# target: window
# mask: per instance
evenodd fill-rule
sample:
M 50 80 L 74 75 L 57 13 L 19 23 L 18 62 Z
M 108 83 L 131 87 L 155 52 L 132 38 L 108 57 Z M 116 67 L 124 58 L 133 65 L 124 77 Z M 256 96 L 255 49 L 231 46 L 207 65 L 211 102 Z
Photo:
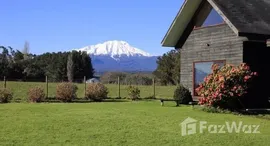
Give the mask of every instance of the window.
M 201 83 L 205 80 L 203 79 L 212 72 L 211 68 L 213 64 L 218 64 L 219 66 L 223 66 L 225 65 L 225 61 L 223 60 L 220 60 L 216 61 L 212 61 L 198 62 L 194 62 L 193 67 L 193 90 L 194 96 L 198 96 L 196 92 L 195 91 L 195 90 L 199 85 Z
M 206 19 L 203 25 L 202 24 L 203 27 L 206 26 L 214 25 L 223 23 L 224 21 L 221 17 L 215 10 L 216 9 L 212 9 L 209 15 Z

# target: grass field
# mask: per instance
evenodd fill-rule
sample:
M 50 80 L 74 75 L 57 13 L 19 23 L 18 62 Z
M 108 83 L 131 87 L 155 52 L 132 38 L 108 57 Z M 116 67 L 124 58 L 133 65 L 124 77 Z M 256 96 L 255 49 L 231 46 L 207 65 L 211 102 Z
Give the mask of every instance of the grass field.
M 7 84 L 7 88 L 11 89 L 14 95 L 14 99 L 26 99 L 27 97 L 27 93 L 29 89 L 29 88 L 37 86 L 43 86 L 46 92 L 46 83 L 32 82 L 18 82 L 8 81 Z M 174 91 L 176 87 L 174 86 L 156 86 L 155 89 L 156 93 L 155 93 L 157 98 L 172 98 L 173 96 Z M 153 86 L 138 86 L 141 91 L 141 97 L 143 98 L 151 96 L 154 94 Z M 118 97 L 118 85 L 114 85 L 110 84 L 111 85 L 105 85 L 108 87 L 109 91 L 109 97 Z M 57 83 L 49 83 L 49 97 L 55 97 L 55 95 L 56 87 Z M 84 84 L 76 84 L 78 87 L 79 88 L 77 92 L 78 98 L 80 98 L 84 97 Z M 127 86 L 125 85 L 121 85 L 120 91 L 121 95 L 121 97 L 127 97 L 127 89 L 126 91 Z M 0 82 L 0 86 L 2 86 L 5 84 L 2 82 Z
M 36 104 L 18 103 L 4 104 L 0 106 L 0 145 L 67 145 L 134 145 L 154 145 L 152 146 L 161 145 L 209 145 L 222 146 L 226 145 L 235 146 L 252 146 L 258 145 L 265 146 L 270 145 L 270 122 L 269 120 L 245 116 L 240 116 L 229 114 L 212 114 L 193 109 L 189 106 L 174 107 L 175 103 L 168 102 L 165 107 L 161 107 L 157 101 L 140 101 L 138 102 L 114 102 L 92 103 L 51 104 Z M 186 136 L 181 136 L 181 127 L 178 125 L 187 117 L 206 121 L 210 124 L 225 124 L 225 121 L 243 121 L 244 124 L 260 124 L 260 134 L 245 134 L 241 133 L 225 134 L 210 134 L 204 131 L 206 133 Z

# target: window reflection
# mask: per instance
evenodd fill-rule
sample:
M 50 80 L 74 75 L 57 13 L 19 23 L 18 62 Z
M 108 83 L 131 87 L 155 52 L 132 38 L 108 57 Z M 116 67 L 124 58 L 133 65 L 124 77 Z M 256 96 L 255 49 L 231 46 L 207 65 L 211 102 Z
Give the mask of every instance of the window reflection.
M 198 62 L 194 63 L 194 77 L 193 81 L 194 85 L 194 95 L 197 96 L 196 91 L 195 93 L 195 89 L 199 86 L 199 84 L 203 82 L 205 77 L 211 73 L 212 73 L 212 72 L 211 68 L 213 64 L 217 64 L 221 67 L 224 66 L 225 62 L 226 61 L 210 61 L 208 62 Z
M 221 16 L 217 13 L 215 9 L 212 9 L 209 15 L 206 19 L 203 25 L 201 26 L 206 26 L 220 24 L 224 22 L 224 21 Z

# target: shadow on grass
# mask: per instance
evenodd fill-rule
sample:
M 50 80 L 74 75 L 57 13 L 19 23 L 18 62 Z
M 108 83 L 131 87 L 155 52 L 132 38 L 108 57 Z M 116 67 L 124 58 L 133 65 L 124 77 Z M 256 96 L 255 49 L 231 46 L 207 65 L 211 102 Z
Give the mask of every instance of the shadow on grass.
M 69 102 L 64 102 L 53 97 L 48 97 L 50 98 L 46 98 L 43 102 L 42 100 L 42 103 L 92 103 L 107 102 L 128 102 L 130 101 L 126 99 L 116 98 L 109 98 L 105 99 L 102 101 L 94 101 L 83 98 L 77 98 Z M 11 102 L 16 103 L 20 103 L 29 102 L 27 101 L 22 99 L 16 98 L 18 99 L 15 99 Z
M 198 110 L 210 113 L 216 113 L 227 114 L 242 115 L 265 119 L 270 120 L 270 109 L 244 109 L 232 110 L 234 111 L 229 110 L 213 108 L 206 107 L 200 106 L 199 107 L 198 105 L 193 107 L 194 110 Z
M 43 102 L 48 103 L 95 103 L 110 102 L 129 102 L 128 100 L 116 99 L 108 99 L 101 101 L 96 101 L 81 99 L 79 100 L 73 100 L 69 102 L 65 102 L 58 100 L 46 100 Z

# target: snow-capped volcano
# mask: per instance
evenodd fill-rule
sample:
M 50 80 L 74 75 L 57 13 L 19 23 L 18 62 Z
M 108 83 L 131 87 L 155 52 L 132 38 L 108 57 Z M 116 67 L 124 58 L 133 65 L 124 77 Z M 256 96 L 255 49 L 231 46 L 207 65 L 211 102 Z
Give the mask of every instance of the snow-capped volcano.
M 93 55 L 97 56 L 102 55 L 110 56 L 113 58 L 117 58 L 124 55 L 129 57 L 132 56 L 141 56 L 150 57 L 152 56 L 148 53 L 141 50 L 130 45 L 127 42 L 123 41 L 119 41 L 115 40 L 113 41 L 109 41 L 95 45 L 87 46 L 80 49 L 76 49 L 79 51 L 86 51 L 89 55 Z
M 156 61 L 158 57 L 159 56 L 153 56 L 148 53 L 143 51 L 128 44 L 127 42 L 123 41 L 119 41 L 113 40 L 115 41 L 109 41 L 95 45 L 88 46 L 78 49 L 74 49 L 74 50 L 87 52 L 90 56 L 92 60 L 92 63 L 96 72 L 117 71 L 151 71 L 155 70 L 157 66 Z

